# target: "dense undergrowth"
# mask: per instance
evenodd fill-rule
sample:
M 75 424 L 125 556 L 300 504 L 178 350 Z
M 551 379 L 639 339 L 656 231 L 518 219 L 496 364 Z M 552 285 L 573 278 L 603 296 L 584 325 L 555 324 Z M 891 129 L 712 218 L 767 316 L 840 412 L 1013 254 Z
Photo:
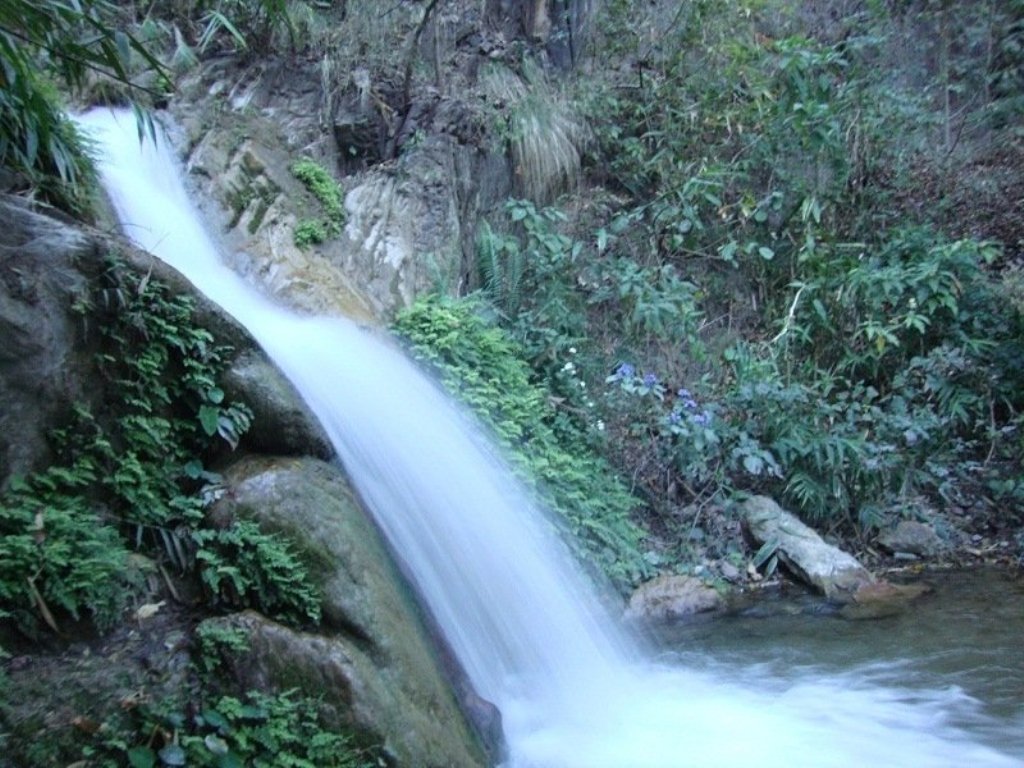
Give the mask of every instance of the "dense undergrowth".
M 861 4 L 849 14 L 819 14 L 800 3 L 713 2 L 632 4 L 612 2 L 597 16 L 598 36 L 583 74 L 561 84 L 560 114 L 572 102 L 588 137 L 584 188 L 551 207 L 516 199 L 479 231 L 475 293 L 460 311 L 494 316 L 530 369 L 528 386 L 553 402 L 564 446 L 581 457 L 596 445 L 631 482 L 646 507 L 633 513 L 671 567 L 692 567 L 691 541 L 701 538 L 707 509 L 722 510 L 740 493 L 771 493 L 823 529 L 866 543 L 878 528 L 937 509 L 979 509 L 998 538 L 1013 534 L 1023 523 L 1024 332 L 1019 258 L 1024 237 L 1011 200 L 977 196 L 975 211 L 956 188 L 983 185 L 975 169 L 995 153 L 1018 174 L 1013 158 L 1022 141 L 1022 5 L 984 3 L 956 19 L 939 3 Z M 565 155 L 563 133 L 544 133 L 561 119 L 522 121 L 513 142 Z M 489 354 L 463 351 L 463 382 L 496 365 Z M 452 340 L 427 338 L 434 359 L 448 355 Z M 523 162 L 516 167 L 540 175 L 558 163 Z M 477 397 L 486 420 L 502 410 Z M 911 35 L 919 57 L 905 57 L 906 35 Z M 927 175 L 948 178 L 937 187 L 919 185 Z M 540 178 L 523 184 L 524 189 L 548 189 Z

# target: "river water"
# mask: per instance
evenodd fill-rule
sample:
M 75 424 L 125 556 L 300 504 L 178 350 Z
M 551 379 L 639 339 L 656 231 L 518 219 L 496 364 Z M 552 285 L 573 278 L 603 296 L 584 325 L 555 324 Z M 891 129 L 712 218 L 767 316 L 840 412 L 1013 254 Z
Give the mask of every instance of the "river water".
M 732 768 L 749 765 L 770 768 L 932 767 L 943 768 L 1021 766 L 1023 755 L 1012 738 L 992 738 L 1007 722 L 985 714 L 965 691 L 940 676 L 923 686 L 877 676 L 874 666 L 772 665 L 773 651 L 759 664 L 695 638 L 686 651 L 653 653 L 621 627 L 556 538 L 544 511 L 533 504 L 475 424 L 385 338 L 341 319 L 297 315 L 266 300 L 227 268 L 187 194 L 174 157 L 163 144 L 140 146 L 131 114 L 97 110 L 81 118 L 104 155 L 100 174 L 129 237 L 180 271 L 245 326 L 297 388 L 325 428 L 362 499 L 389 540 L 478 692 L 502 710 L 511 768 Z
M 849 621 L 836 614 L 822 614 L 820 601 L 791 588 L 788 595 L 774 594 L 724 619 L 662 627 L 654 640 L 664 661 L 686 665 L 708 661 L 724 668 L 748 668 L 752 674 L 786 685 L 813 674 L 844 678 L 852 685 L 872 685 L 903 689 L 909 698 L 940 690 L 958 703 L 951 711 L 950 723 L 1015 755 L 1024 757 L 1024 575 L 1019 571 L 980 569 L 967 571 L 936 571 L 914 577 L 914 582 L 928 585 L 934 590 L 901 614 L 869 621 Z

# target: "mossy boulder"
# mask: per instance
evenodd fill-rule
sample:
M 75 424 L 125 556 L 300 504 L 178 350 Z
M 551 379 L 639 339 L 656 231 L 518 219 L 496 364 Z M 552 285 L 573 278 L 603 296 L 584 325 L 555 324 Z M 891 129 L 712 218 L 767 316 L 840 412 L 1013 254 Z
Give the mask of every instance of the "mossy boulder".
M 247 457 L 226 472 L 227 492 L 210 513 L 223 525 L 237 518 L 255 520 L 264 531 L 288 537 L 322 592 L 324 634 L 298 633 L 250 613 L 220 620 L 245 631 L 252 651 L 233 666 L 241 685 L 275 689 L 295 688 L 321 693 L 339 723 L 360 729 L 383 744 L 401 766 L 475 766 L 487 763 L 482 747 L 468 724 L 416 606 L 377 531 L 356 500 L 341 469 L 313 458 Z

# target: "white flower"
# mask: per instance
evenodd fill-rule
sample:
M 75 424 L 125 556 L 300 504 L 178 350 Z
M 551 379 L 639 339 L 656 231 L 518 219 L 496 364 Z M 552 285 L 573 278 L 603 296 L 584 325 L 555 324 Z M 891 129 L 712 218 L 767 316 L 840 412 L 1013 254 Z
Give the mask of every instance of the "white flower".
M 605 429 L 605 425 L 603 421 L 602 420 L 598 420 L 596 424 L 596 429 L 597 427 L 598 431 L 602 431 Z

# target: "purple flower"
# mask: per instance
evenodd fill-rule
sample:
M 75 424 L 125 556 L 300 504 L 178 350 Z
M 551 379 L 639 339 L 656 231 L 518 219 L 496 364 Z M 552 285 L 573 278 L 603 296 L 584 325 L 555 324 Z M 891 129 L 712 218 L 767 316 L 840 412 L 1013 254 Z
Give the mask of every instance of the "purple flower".
M 706 410 L 701 413 L 691 416 L 691 421 L 694 425 L 701 426 L 705 426 L 709 424 L 711 420 L 711 414 Z
M 627 379 L 632 378 L 635 374 L 635 370 L 634 366 L 628 363 L 622 363 L 615 372 L 615 376 L 620 379 Z
M 658 382 L 657 376 L 651 373 L 646 373 L 643 378 L 643 386 L 650 388 L 654 387 Z
M 670 423 L 674 424 L 678 424 L 681 420 L 681 414 L 677 411 L 672 411 L 669 416 Z
M 696 402 L 691 398 L 682 400 L 682 406 L 686 409 L 691 411 L 695 411 L 698 406 Z
M 692 399 L 692 395 L 691 395 L 690 391 L 684 388 L 680 388 L 677 393 L 678 398 L 686 400 Z

